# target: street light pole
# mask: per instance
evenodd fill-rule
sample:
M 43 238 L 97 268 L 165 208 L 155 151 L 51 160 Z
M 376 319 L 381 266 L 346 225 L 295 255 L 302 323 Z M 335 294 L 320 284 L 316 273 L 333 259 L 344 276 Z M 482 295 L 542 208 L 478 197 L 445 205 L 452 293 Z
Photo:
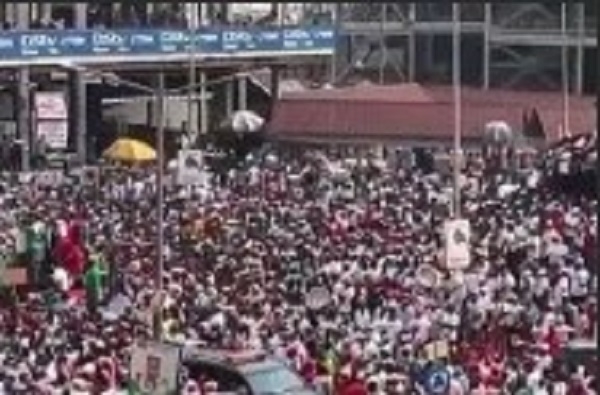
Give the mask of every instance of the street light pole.
M 452 50 L 453 56 L 452 68 L 453 72 L 454 114 L 454 140 L 453 181 L 454 187 L 453 210 L 454 218 L 460 218 L 461 212 L 460 180 L 462 155 L 461 127 L 462 121 L 461 92 L 461 35 L 460 12 L 460 3 L 453 3 L 453 46 Z
M 164 270 L 164 180 L 165 158 L 164 142 L 165 134 L 166 107 L 167 103 L 166 97 L 165 76 L 162 70 L 158 75 L 157 88 L 152 88 L 136 82 L 123 79 L 115 75 L 99 72 L 94 72 L 90 74 L 106 78 L 116 84 L 125 86 L 151 95 L 155 101 L 157 132 L 156 138 L 157 154 L 157 167 L 155 175 L 156 179 L 157 197 L 156 201 L 157 223 L 156 247 L 157 257 L 155 272 L 155 279 L 157 292 L 152 309 L 153 336 L 156 341 L 161 341 L 163 332 L 162 295 L 164 288 L 163 274 Z M 194 84 L 169 90 L 169 93 L 175 93 L 184 90 L 194 90 L 198 87 L 205 88 L 209 85 L 217 84 L 240 76 L 247 76 L 243 73 L 239 73 L 232 76 L 228 76 L 213 81 Z M 85 72 L 86 68 L 68 64 L 59 64 L 63 68 Z
M 165 111 L 166 100 L 165 99 L 165 81 L 164 72 L 161 71 L 158 76 L 158 87 L 156 91 L 156 102 L 155 102 L 157 114 L 156 118 L 157 126 L 157 164 L 156 173 L 157 195 L 156 205 L 157 217 L 157 234 L 156 239 L 157 261 L 155 272 L 156 289 L 158 293 L 163 292 L 164 252 L 164 228 L 163 224 L 164 218 L 164 155 Z M 162 298 L 159 293 L 154 307 L 154 324 L 153 333 L 156 341 L 161 341 L 162 337 L 163 316 L 162 311 Z
M 570 135 L 570 108 L 569 101 L 570 81 L 568 48 L 567 21 L 567 3 L 563 2 L 561 5 L 561 37 L 563 41 L 561 48 L 561 64 L 563 103 L 563 120 L 562 131 L 564 136 L 567 137 Z
M 198 18 L 198 3 L 190 3 L 190 15 L 188 20 L 189 26 L 190 41 L 189 66 L 189 79 L 188 83 L 189 87 L 188 94 L 188 110 L 187 129 L 188 139 L 192 139 L 191 143 L 195 142 L 195 137 L 197 134 L 197 120 L 195 123 L 193 114 L 196 101 L 194 99 L 194 95 L 195 89 L 193 87 L 196 83 L 196 60 L 197 40 Z M 182 143 L 182 148 L 189 148 L 184 146 Z M 184 139 L 182 139 L 183 144 Z

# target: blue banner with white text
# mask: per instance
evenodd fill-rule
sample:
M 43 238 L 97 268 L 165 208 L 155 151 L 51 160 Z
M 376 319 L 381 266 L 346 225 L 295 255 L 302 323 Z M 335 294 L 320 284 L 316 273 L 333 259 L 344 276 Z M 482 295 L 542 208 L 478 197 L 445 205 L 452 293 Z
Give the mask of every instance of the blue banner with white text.
M 281 27 L 265 28 L 208 28 L 196 31 L 170 29 L 96 30 L 12 31 L 0 32 L 0 61 L 15 61 L 39 58 L 96 58 L 104 56 L 135 57 L 141 55 L 165 55 L 190 53 L 191 45 L 200 56 L 213 57 L 224 57 L 236 55 L 249 56 L 274 56 L 290 54 L 322 54 L 333 53 L 335 42 L 335 34 L 334 27 L 310 27 L 288 28 Z

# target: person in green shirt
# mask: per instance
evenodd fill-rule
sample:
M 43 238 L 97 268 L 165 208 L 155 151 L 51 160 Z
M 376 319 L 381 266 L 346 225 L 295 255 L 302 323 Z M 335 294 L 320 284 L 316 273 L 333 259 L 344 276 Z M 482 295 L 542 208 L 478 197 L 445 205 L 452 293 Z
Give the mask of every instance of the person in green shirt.
M 39 286 L 42 278 L 44 266 L 47 257 L 48 241 L 49 243 L 46 225 L 41 222 L 36 222 L 26 229 L 25 242 L 25 252 L 28 263 L 32 283 Z
M 83 281 L 86 293 L 86 299 L 89 312 L 95 312 L 104 295 L 104 280 L 107 275 L 106 267 L 103 260 L 100 256 L 93 255 L 90 260 L 90 264 L 84 275 Z

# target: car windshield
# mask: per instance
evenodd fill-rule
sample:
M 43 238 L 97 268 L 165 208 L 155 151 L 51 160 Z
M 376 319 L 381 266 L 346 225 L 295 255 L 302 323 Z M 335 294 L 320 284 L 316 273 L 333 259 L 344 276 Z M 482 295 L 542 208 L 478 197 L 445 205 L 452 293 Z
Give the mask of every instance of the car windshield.
M 283 366 L 278 367 L 273 367 L 266 369 L 258 369 L 247 373 L 246 377 L 252 389 L 253 393 L 265 395 L 266 394 L 284 394 L 292 390 L 300 390 L 305 388 L 303 381 L 295 374 Z

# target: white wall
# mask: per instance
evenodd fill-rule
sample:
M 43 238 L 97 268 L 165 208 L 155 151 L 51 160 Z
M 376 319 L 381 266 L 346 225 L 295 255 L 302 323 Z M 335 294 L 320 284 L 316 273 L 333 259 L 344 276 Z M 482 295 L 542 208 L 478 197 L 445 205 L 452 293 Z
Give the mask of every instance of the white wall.
M 152 116 L 152 103 L 148 97 L 135 97 L 137 98 L 117 99 L 108 99 L 103 100 L 102 113 L 103 120 L 114 120 L 126 125 L 142 125 L 155 126 L 155 119 L 150 119 Z M 188 111 L 187 96 L 181 96 L 177 97 L 170 97 L 167 101 L 165 123 L 166 128 L 180 129 L 183 123 L 188 121 Z M 197 100 L 193 106 L 192 122 L 198 123 L 198 115 L 199 103 Z M 195 97 L 199 100 L 199 95 Z M 210 99 L 210 93 L 207 98 Z

